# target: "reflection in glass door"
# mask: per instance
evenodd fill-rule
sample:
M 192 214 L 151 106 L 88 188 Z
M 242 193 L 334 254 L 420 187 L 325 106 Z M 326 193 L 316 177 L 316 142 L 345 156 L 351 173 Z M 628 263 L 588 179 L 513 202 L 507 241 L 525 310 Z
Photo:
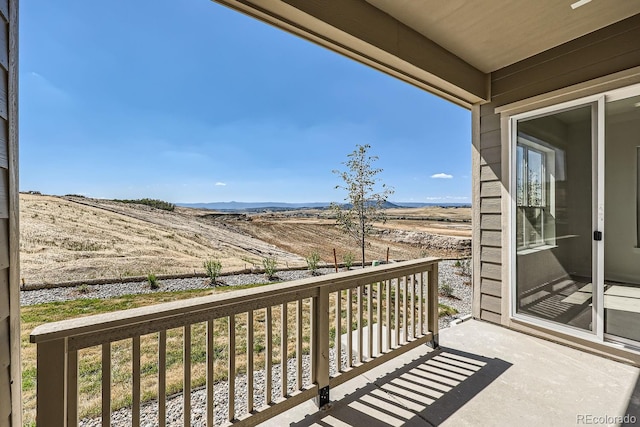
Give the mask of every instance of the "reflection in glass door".
M 637 346 L 640 341 L 640 95 L 610 102 L 606 104 L 605 165 L 605 218 L 604 241 L 604 277 L 605 281 L 604 300 L 605 332 L 607 338 L 625 342 L 630 341 Z
M 586 331 L 594 331 L 593 287 L 593 208 L 594 204 L 593 177 L 594 128 L 592 120 L 594 104 L 587 105 L 514 121 L 515 193 L 514 197 L 515 223 L 515 262 L 516 274 L 515 295 L 516 313 Z

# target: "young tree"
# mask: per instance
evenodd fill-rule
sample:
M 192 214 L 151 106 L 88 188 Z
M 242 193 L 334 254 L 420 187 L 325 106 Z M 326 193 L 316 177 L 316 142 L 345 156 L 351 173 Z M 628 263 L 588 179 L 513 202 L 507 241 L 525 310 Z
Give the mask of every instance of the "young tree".
M 343 205 L 332 203 L 332 208 L 336 215 L 336 222 L 360 245 L 362 253 L 362 263 L 363 269 L 365 264 L 365 239 L 370 233 L 373 228 L 373 223 L 377 221 L 384 221 L 385 217 L 382 209 L 388 197 L 393 193 L 393 189 L 388 187 L 384 184 L 379 185 L 381 191 L 375 191 L 379 180 L 376 176 L 383 170 L 379 168 L 373 168 L 372 163 L 377 160 L 378 156 L 368 156 L 369 145 L 357 145 L 355 150 L 348 156 L 349 160 L 342 163 L 348 169 L 344 171 L 334 170 L 333 173 L 337 174 L 344 180 L 344 185 L 337 185 L 336 189 L 346 190 L 348 194 L 344 199 L 347 204 Z

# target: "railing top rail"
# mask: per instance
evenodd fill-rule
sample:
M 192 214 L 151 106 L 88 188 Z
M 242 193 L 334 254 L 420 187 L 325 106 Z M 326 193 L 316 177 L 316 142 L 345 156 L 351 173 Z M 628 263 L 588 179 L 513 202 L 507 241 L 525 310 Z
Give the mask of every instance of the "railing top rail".
M 383 265 L 371 268 L 359 269 L 318 277 L 314 277 L 226 293 L 188 299 L 154 305 L 43 324 L 35 328 L 30 335 L 30 343 L 37 343 L 95 333 L 126 327 L 149 321 L 183 317 L 193 312 L 214 311 L 219 308 L 235 305 L 249 307 L 257 300 L 268 303 L 271 299 L 279 299 L 288 294 L 294 295 L 327 286 L 346 288 L 350 284 L 355 285 L 385 280 L 418 271 L 427 271 L 441 259 L 435 257 L 431 257 Z

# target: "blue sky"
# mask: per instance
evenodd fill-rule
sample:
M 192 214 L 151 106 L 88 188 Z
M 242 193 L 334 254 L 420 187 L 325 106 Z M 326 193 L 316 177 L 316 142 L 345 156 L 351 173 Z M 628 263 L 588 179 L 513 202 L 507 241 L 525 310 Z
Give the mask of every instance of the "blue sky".
M 334 188 L 340 179 L 332 173 L 358 144 L 371 144 L 371 153 L 380 156 L 376 166 L 385 169 L 380 178 L 395 189 L 394 201 L 435 202 L 471 202 L 471 128 L 469 112 L 389 76 L 207 0 L 139 0 L 113 3 L 81 0 L 34 0 L 21 3 L 20 40 L 20 188 L 51 194 L 78 194 L 107 198 L 157 198 L 174 202 L 259 201 L 305 202 L 342 200 L 343 194 Z

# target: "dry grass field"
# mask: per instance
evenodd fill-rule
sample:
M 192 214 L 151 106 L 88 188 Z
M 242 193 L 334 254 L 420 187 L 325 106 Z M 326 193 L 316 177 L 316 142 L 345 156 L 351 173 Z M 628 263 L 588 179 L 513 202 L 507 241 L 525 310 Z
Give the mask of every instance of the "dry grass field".
M 21 194 L 21 274 L 25 284 L 52 283 L 103 278 L 122 278 L 153 273 L 157 275 L 167 274 L 202 273 L 204 259 L 217 258 L 223 263 L 223 273 L 261 265 L 263 257 L 277 257 L 279 267 L 305 265 L 304 257 L 316 251 L 324 262 L 333 262 L 333 248 L 337 250 L 339 263 L 345 253 L 351 252 L 359 258 L 358 246 L 329 220 L 327 211 L 295 211 L 254 214 L 244 216 L 216 215 L 213 211 L 178 207 L 171 212 L 142 205 L 84 198 Z M 377 225 L 377 229 L 449 236 L 453 239 L 471 238 L 470 209 L 466 208 L 389 209 L 390 222 Z M 367 259 L 384 259 L 388 247 L 391 259 L 409 259 L 426 255 L 451 257 L 461 255 L 458 251 L 405 242 L 394 235 L 379 234 L 368 239 Z

